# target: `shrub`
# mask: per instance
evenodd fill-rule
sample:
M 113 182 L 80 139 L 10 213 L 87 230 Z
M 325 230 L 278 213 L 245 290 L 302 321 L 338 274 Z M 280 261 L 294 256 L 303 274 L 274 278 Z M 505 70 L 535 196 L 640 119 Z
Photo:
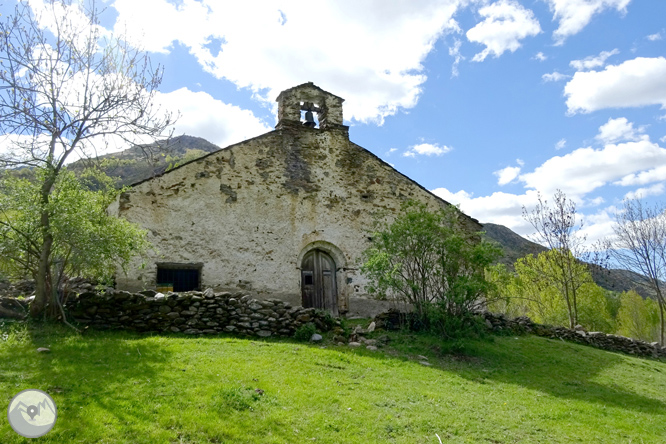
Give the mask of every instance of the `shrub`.
M 312 335 L 316 333 L 316 326 L 312 323 L 306 323 L 301 326 L 295 331 L 294 336 L 295 339 L 301 341 L 309 341 Z
M 501 249 L 493 244 L 483 241 L 479 233 L 471 232 L 460 219 L 460 211 L 452 206 L 432 212 L 423 204 L 408 201 L 402 208 L 402 214 L 391 224 L 373 233 L 370 247 L 365 251 L 362 271 L 370 281 L 370 291 L 380 298 L 394 298 L 413 305 L 416 318 L 413 322 L 414 327 L 433 329 L 454 337 L 454 330 L 464 331 L 474 324 L 472 314 L 482 303 L 494 285 L 485 279 L 484 271 L 501 253 Z

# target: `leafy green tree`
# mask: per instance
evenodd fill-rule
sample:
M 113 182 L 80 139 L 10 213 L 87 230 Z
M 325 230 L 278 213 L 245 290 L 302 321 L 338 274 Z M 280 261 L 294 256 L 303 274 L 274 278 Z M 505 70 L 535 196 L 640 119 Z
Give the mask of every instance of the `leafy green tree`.
M 579 323 L 589 331 L 595 331 L 612 332 L 616 331 L 616 323 L 615 319 L 611 314 L 611 304 L 604 289 L 593 282 L 589 282 L 582 285 L 579 290 Z
M 475 308 L 481 304 L 493 286 L 485 278 L 484 271 L 501 253 L 499 247 L 481 240 L 479 233 L 473 233 L 463 227 L 459 210 L 452 206 L 432 213 L 423 203 L 407 202 L 403 207 L 400 215 L 391 224 L 385 224 L 372 235 L 372 245 L 365 251 L 362 271 L 371 283 L 370 290 L 380 297 L 394 297 L 412 305 L 418 317 L 426 323 L 435 308 L 441 322 L 450 328 L 455 319 L 466 320 Z M 459 325 L 453 328 L 463 328 Z
M 575 203 L 567 197 L 561 190 L 556 191 L 552 207 L 539 195 L 538 205 L 530 212 L 523 206 L 523 216 L 536 230 L 535 240 L 550 249 L 545 266 L 539 267 L 539 273 L 560 292 L 567 309 L 569 327 L 572 328 L 579 323 L 579 288 L 588 281 L 589 272 L 586 266 L 581 266 L 579 260 L 584 258 L 600 265 L 607 260 L 598 253 L 599 249 L 588 249 L 585 242 L 587 237 L 581 232 L 582 224 L 577 218 Z
M 657 302 L 651 299 L 644 299 L 634 290 L 622 293 L 621 298 L 621 305 L 619 310 L 617 319 L 618 327 L 618 334 L 629 337 L 650 342 L 658 338 L 660 329 L 659 310 Z
M 553 279 L 552 272 L 553 265 L 551 261 L 554 253 L 550 250 L 535 257 L 531 254 L 517 260 L 514 266 L 517 274 L 517 291 L 518 297 L 524 300 L 530 316 L 535 322 L 553 325 L 567 325 L 569 321 L 567 314 L 568 312 L 565 299 L 562 297 L 561 288 L 557 279 Z
M 523 296 L 523 290 L 519 279 L 516 273 L 510 271 L 505 264 L 500 263 L 491 266 L 487 268 L 485 274 L 486 280 L 492 284 L 491 293 L 487 307 L 491 312 L 504 314 L 511 317 L 525 316 L 529 314 L 529 309 L 527 301 Z
M 63 286 L 69 276 L 83 276 L 103 280 L 109 280 L 116 270 L 117 265 L 125 266 L 133 255 L 142 252 L 148 245 L 145 232 L 124 219 L 107 215 L 106 208 L 116 198 L 112 180 L 93 173 L 86 173 L 80 180 L 70 171 L 63 171 L 54 184 L 46 210 L 49 216 L 49 233 L 52 239 L 51 253 L 47 271 L 55 293 L 50 300 L 49 310 L 64 319 L 62 308 Z M 4 269 L 14 277 L 25 277 L 26 273 L 35 280 L 41 271 L 41 246 L 44 241 L 40 218 L 44 209 L 40 197 L 40 183 L 8 176 L 0 181 L 0 255 Z M 106 185 L 99 190 L 91 191 L 85 184 Z
M 67 161 L 73 157 L 92 158 L 109 143 L 118 145 L 136 142 L 139 136 L 143 142 L 159 137 L 172 122 L 171 116 L 153 106 L 154 98 L 162 77 L 160 68 L 154 70 L 146 54 L 130 46 L 127 40 L 107 35 L 99 23 L 99 12 L 94 1 L 51 0 L 44 2 L 19 2 L 13 14 L 0 24 L 0 134 L 4 135 L 5 146 L 0 155 L 0 166 L 12 168 L 27 167 L 35 169 L 39 187 L 23 195 L 25 208 L 7 208 L 35 218 L 18 227 L 10 213 L 6 214 L 4 229 L 15 232 L 5 234 L 24 255 L 5 249 L 14 255 L 13 262 L 24 261 L 33 273 L 36 283 L 36 295 L 30 309 L 32 316 L 41 315 L 49 305 L 48 316 L 58 316 L 54 307 L 58 289 L 53 277 L 58 275 L 59 260 L 67 255 L 57 247 L 58 232 L 66 229 L 66 221 L 74 208 L 54 205 L 59 198 L 53 194 L 68 187 L 68 179 L 60 179 Z M 19 187 L 18 191 L 26 191 L 27 184 L 8 185 Z M 71 250 L 71 255 L 81 251 L 80 246 Z

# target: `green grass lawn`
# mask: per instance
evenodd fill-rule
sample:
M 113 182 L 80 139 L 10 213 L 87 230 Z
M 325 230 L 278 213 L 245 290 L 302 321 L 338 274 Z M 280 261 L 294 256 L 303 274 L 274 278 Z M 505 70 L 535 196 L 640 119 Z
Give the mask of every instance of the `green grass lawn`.
M 439 443 L 436 434 L 446 443 L 666 443 L 666 363 L 636 358 L 554 340 L 530 336 L 511 336 L 465 341 L 463 354 L 446 354 L 451 346 L 431 336 L 393 333 L 391 344 L 375 352 L 330 344 L 316 345 L 279 340 L 242 339 L 230 337 L 147 336 L 125 332 L 88 332 L 82 336 L 55 326 L 21 328 L 4 326 L 0 333 L 0 443 L 30 442 L 11 431 L 5 411 L 13 395 L 29 387 L 44 390 L 53 396 L 58 408 L 58 420 L 52 431 L 34 442 L 65 443 Z M 37 347 L 50 347 L 50 354 L 36 353 Z M 418 355 L 427 356 L 430 366 L 423 365 Z

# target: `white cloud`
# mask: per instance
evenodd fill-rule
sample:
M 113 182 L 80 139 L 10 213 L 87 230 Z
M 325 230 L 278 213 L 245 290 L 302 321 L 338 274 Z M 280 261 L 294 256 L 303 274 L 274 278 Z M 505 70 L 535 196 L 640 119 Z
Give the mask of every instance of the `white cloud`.
M 547 60 L 548 57 L 547 56 L 542 53 L 544 52 L 538 52 L 533 58 L 539 61 L 543 61 Z
M 361 121 L 382 123 L 385 117 L 415 106 L 425 79 L 423 62 L 435 43 L 444 33 L 458 31 L 458 25 L 453 18 L 463 0 L 427 0 L 396 2 L 362 2 L 347 0 L 332 2 L 309 2 L 261 0 L 256 2 L 223 2 L 211 0 L 182 0 L 177 6 L 166 0 L 116 0 L 113 6 L 119 13 L 115 30 L 122 30 L 125 24 L 135 40 L 139 40 L 148 51 L 168 52 L 174 43 L 185 45 L 206 71 L 218 78 L 232 81 L 237 87 L 251 89 L 256 98 L 272 104 L 281 90 L 309 81 L 346 99 L 344 117 Z M 159 10 L 159 20 L 145 18 L 154 16 Z
M 185 87 L 169 93 L 158 93 L 155 101 L 168 110 L 179 110 L 181 114 L 180 119 L 176 122 L 175 134 L 186 134 L 201 137 L 221 147 L 242 141 L 266 132 L 272 130 L 250 111 L 217 100 L 205 92 L 193 92 Z
M 574 60 L 570 62 L 570 66 L 574 68 L 579 71 L 585 71 L 604 66 L 606 60 L 613 55 L 619 54 L 619 49 L 614 49 L 611 51 L 602 51 L 599 55 L 595 56 L 589 56 L 584 59 L 580 60 Z
M 643 185 L 655 182 L 666 181 L 666 163 L 665 165 L 661 165 L 654 168 L 643 171 L 637 173 L 629 174 L 621 178 L 621 180 L 614 182 L 617 185 L 626 186 Z
M 605 143 L 612 143 L 624 141 L 633 141 L 649 137 L 648 136 L 639 134 L 645 131 L 643 127 L 638 128 L 634 128 L 632 122 L 629 122 L 626 118 L 622 117 L 617 119 L 609 118 L 608 122 L 599 128 L 599 134 L 595 138 Z
M 590 21 L 593 16 L 607 9 L 614 9 L 623 14 L 626 12 L 626 8 L 631 0 L 546 0 L 553 15 L 553 19 L 558 21 L 559 26 L 554 32 L 553 37 L 557 45 L 562 45 L 567 38 L 580 32 Z
M 624 197 L 626 199 L 642 199 L 649 196 L 655 196 L 663 194 L 665 188 L 663 183 L 658 183 L 646 188 L 639 188 L 633 191 L 626 193 Z
M 408 150 L 403 153 L 403 156 L 408 157 L 415 157 L 418 155 L 432 156 L 433 155 L 439 156 L 448 152 L 451 151 L 452 148 L 442 145 L 426 143 L 423 143 L 411 146 Z
M 458 66 L 461 61 L 465 59 L 460 52 L 460 49 L 462 42 L 460 39 L 455 39 L 453 47 L 449 47 L 449 55 L 454 57 L 454 61 L 452 65 L 452 77 L 456 77 L 459 75 Z
M 567 141 L 566 139 L 562 138 L 555 144 L 555 149 L 558 150 L 565 148 Z
M 445 188 L 439 188 L 432 191 L 433 193 L 450 203 L 456 205 L 458 205 L 469 200 L 473 198 L 473 194 L 467 192 L 463 190 L 453 193 Z
M 658 41 L 663 39 L 662 33 L 660 32 L 646 36 L 647 39 L 651 41 Z
M 600 196 L 598 196 L 598 197 L 590 199 L 588 199 L 584 202 L 584 206 L 590 207 L 595 206 L 597 206 L 605 202 L 604 198 Z
M 600 210 L 596 213 L 582 216 L 584 223 L 579 235 L 585 236 L 587 245 L 592 246 L 596 242 L 613 235 L 613 227 L 615 223 L 615 213 L 618 211 L 616 207 L 612 206 Z
M 545 82 L 555 82 L 570 78 L 570 76 L 562 74 L 556 71 L 552 73 L 547 73 L 542 75 L 542 80 Z
M 482 44 L 486 46 L 484 50 L 473 57 L 472 61 L 483 61 L 489 54 L 498 57 L 507 51 L 515 52 L 521 45 L 520 40 L 539 34 L 541 30 L 540 26 L 532 11 L 511 0 L 500 0 L 492 4 L 480 8 L 479 14 L 485 19 L 471 29 L 467 31 L 466 35 L 469 41 Z
M 528 210 L 532 209 L 537 202 L 537 191 L 529 190 L 524 194 L 520 195 L 501 192 L 496 192 L 489 196 L 475 197 L 464 191 L 453 193 L 444 187 L 430 190 L 436 195 L 453 204 L 459 205 L 463 212 L 477 219 L 482 223 L 490 222 L 506 226 L 522 235 L 527 235 L 533 232 L 531 225 L 522 218 L 522 209 L 524 205 Z
M 570 115 L 579 112 L 586 113 L 606 108 L 633 107 L 652 105 L 659 105 L 666 106 L 666 57 L 652 58 L 640 57 L 635 59 L 626 61 L 619 65 L 609 65 L 602 71 L 576 72 L 572 79 L 565 86 L 564 93 L 567 98 L 566 102 Z
M 517 178 L 520 173 L 521 169 L 520 167 L 507 167 L 492 173 L 498 177 L 498 184 L 501 186 L 505 185 L 511 182 Z
M 535 230 L 522 216 L 524 206 L 528 212 L 533 210 L 538 202 L 537 191 L 528 189 L 524 194 L 515 194 L 496 192 L 489 196 L 475 197 L 471 194 L 464 191 L 453 193 L 445 188 L 438 188 L 431 191 L 446 201 L 460 206 L 461 210 L 467 214 L 477 219 L 482 223 L 492 223 L 504 225 L 520 235 L 528 237 L 535 234 Z M 612 206 L 599 210 L 596 214 L 586 215 L 579 211 L 578 215 L 584 222 L 581 233 L 587 237 L 587 244 L 591 246 L 595 242 L 612 234 L 612 226 L 614 222 L 614 215 L 617 209 Z M 595 205 L 604 202 L 600 197 L 592 201 Z M 548 201 L 552 195 L 543 195 Z
M 647 140 L 608 145 L 601 149 L 581 148 L 563 156 L 556 156 L 549 159 L 530 173 L 522 174 L 519 178 L 527 188 L 539 190 L 546 195 L 551 195 L 559 188 L 572 198 L 579 198 L 603 186 L 632 174 L 638 173 L 660 164 L 666 164 L 666 150 Z

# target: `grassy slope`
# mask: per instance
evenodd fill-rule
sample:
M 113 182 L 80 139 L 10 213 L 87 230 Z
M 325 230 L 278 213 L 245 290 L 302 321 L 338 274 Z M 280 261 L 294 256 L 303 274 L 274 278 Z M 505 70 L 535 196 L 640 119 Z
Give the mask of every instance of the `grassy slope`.
M 497 337 L 484 341 L 466 341 L 464 355 L 448 355 L 441 351 L 447 348 L 433 337 L 395 334 L 389 347 L 376 352 L 332 345 L 325 348 L 294 342 L 213 337 L 144 336 L 120 332 L 93 332 L 80 336 L 53 327 L 11 335 L 3 341 L 0 331 L 0 395 L 3 412 L 13 395 L 26 388 L 38 388 L 51 393 L 59 409 L 55 428 L 36 442 L 109 443 L 438 443 L 436 433 L 447 443 L 555 443 L 574 442 L 663 443 L 666 439 L 666 363 L 644 360 L 538 337 Z M 0 422 L 0 443 L 28 442 L 12 432 L 4 415 Z M 41 346 L 51 346 L 52 354 L 38 354 L 35 350 Z M 420 365 L 418 355 L 426 355 L 433 366 Z

